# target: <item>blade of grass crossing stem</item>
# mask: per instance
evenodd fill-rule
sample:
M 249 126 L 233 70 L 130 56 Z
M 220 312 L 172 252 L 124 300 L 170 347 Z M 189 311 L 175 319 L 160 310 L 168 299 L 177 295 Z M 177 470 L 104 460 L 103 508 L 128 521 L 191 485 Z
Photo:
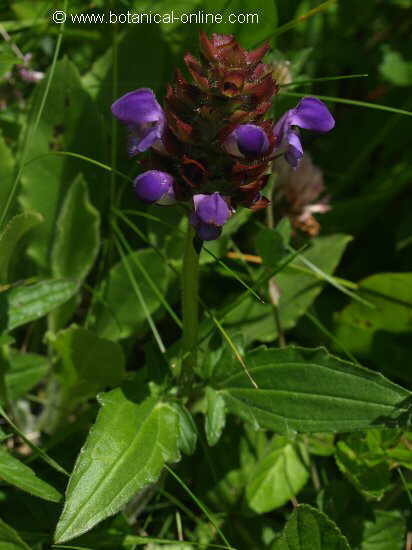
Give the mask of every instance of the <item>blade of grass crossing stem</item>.
M 279 87 L 289 87 L 316 83 L 319 82 L 328 82 L 333 81 L 350 79 L 359 78 L 364 78 L 370 76 L 367 74 L 353 74 L 351 75 L 344 75 L 328 77 L 322 77 L 305 80 L 287 83 L 285 84 L 280 84 Z
M 119 170 L 115 169 L 110 166 L 89 157 L 76 153 L 68 151 L 51 151 L 51 152 L 40 155 L 31 159 L 25 163 L 25 167 L 32 163 L 36 161 L 52 155 L 56 156 L 66 156 L 76 158 L 92 164 L 110 172 L 113 172 L 120 177 L 133 184 L 133 179 Z
M 174 478 L 181 486 L 193 500 L 202 511 L 208 519 L 212 524 L 221 538 L 225 544 L 227 548 L 234 550 L 226 538 L 224 534 L 205 505 L 196 496 L 179 476 L 166 464 L 165 465 L 166 469 Z
M 299 255 L 299 259 L 314 273 L 316 274 L 322 279 L 326 280 L 330 284 L 343 293 L 349 296 L 353 299 L 372 309 L 376 308 L 374 305 L 362 298 L 355 293 L 347 289 L 334 279 L 334 277 L 326 273 L 302 255 Z M 293 250 L 290 246 L 289 250 Z
M 353 354 L 347 350 L 345 346 L 340 343 L 340 342 L 317 318 L 308 311 L 304 315 L 326 336 L 338 347 L 343 351 L 348 358 L 356 364 L 360 365 L 359 363 Z
M 203 247 L 206 252 L 210 255 L 227 271 L 245 288 L 246 288 L 247 292 L 253 295 L 259 302 L 264 303 L 266 303 L 265 302 L 262 297 L 257 294 L 251 287 L 228 266 L 221 260 L 217 258 L 215 254 L 205 247 Z
M 142 274 L 144 278 L 172 318 L 179 327 L 182 328 L 182 322 L 173 310 L 164 297 L 162 293 L 149 275 L 140 261 L 137 257 L 133 257 L 133 262 L 138 268 Z M 127 252 L 130 254 L 133 252 L 130 246 L 116 223 L 114 221 L 113 226 L 115 231 L 122 243 Z
M 155 325 L 148 309 L 146 303 L 131 269 L 128 261 L 122 249 L 122 247 L 117 237 L 115 237 L 115 244 L 117 248 L 123 264 L 130 280 L 133 289 L 146 315 L 147 320 L 152 331 L 161 353 L 165 353 L 166 349 L 164 345 L 160 335 Z
M 311 94 L 312 96 L 324 101 L 329 102 L 346 104 L 356 106 L 369 108 L 384 111 L 405 115 L 412 116 L 412 112 L 405 110 L 392 107 L 384 105 L 367 102 L 359 100 L 354 100 L 336 97 L 319 95 L 315 94 Z M 306 96 L 307 94 L 300 93 L 296 92 L 286 92 L 286 91 L 282 93 L 286 96 L 295 97 L 301 98 Z
M 27 438 L 24 434 L 14 423 L 1 406 L 0 407 L 0 413 L 7 422 L 11 427 L 16 434 L 18 434 L 21 439 L 40 457 L 48 464 L 53 468 L 64 475 L 69 476 L 69 473 L 53 459 L 46 454 L 42 449 L 38 447 Z
M 65 26 L 63 22 L 60 27 L 58 36 L 48 77 L 43 95 L 40 102 L 38 110 L 35 116 L 33 125 L 28 129 L 24 140 L 23 147 L 16 175 L 0 219 L 0 228 L 2 227 L 12 203 L 22 174 L 25 167 L 25 161 L 28 150 L 28 146 L 32 138 L 36 133 L 44 108 L 48 95 L 51 83 L 53 78 L 58 57 L 60 50 Z M 64 0 L 63 11 L 66 12 L 67 8 L 68 0 Z
M 327 0 L 300 16 L 277 28 L 271 36 L 278 36 L 291 29 L 310 18 L 322 12 L 323 12 L 331 7 L 336 3 L 336 0 Z

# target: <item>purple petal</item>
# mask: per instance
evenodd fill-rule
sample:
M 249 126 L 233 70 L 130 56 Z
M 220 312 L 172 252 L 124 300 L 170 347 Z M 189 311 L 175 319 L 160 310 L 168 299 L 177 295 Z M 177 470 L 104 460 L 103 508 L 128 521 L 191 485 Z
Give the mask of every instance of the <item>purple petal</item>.
M 303 149 L 301 144 L 300 139 L 296 131 L 291 130 L 287 133 L 287 137 L 286 137 L 288 145 L 285 155 L 286 160 L 292 167 L 296 168 L 299 162 L 303 156 Z
M 196 213 L 201 221 L 207 224 L 212 224 L 218 226 L 222 226 L 226 222 L 230 215 L 230 211 L 226 201 L 222 198 L 218 192 L 209 195 L 201 194 L 194 195 L 193 199 Z
M 235 144 L 242 155 L 256 157 L 261 156 L 266 153 L 269 148 L 269 141 L 267 136 L 263 129 L 253 124 L 245 124 L 237 127 L 227 138 L 228 150 L 233 149 L 233 145 Z
M 128 125 L 139 125 L 151 122 L 157 122 L 164 117 L 163 111 L 151 89 L 146 88 L 141 88 L 128 93 L 121 97 L 112 104 L 111 109 L 114 116 L 121 122 Z
M 189 218 L 191 225 L 195 227 L 198 237 L 203 241 L 209 241 L 217 239 L 221 233 L 221 227 L 217 227 L 216 225 L 205 223 L 199 218 L 195 212 L 192 212 Z
M 150 170 L 139 175 L 134 182 L 134 189 L 137 196 L 143 201 L 151 203 L 158 201 L 160 201 L 165 198 L 169 199 L 173 190 L 173 177 L 169 174 L 165 172 L 154 170 Z
M 321 132 L 329 132 L 335 125 L 335 121 L 325 104 L 317 98 L 311 97 L 306 97 L 299 102 L 295 109 L 292 109 L 289 123 L 309 130 Z

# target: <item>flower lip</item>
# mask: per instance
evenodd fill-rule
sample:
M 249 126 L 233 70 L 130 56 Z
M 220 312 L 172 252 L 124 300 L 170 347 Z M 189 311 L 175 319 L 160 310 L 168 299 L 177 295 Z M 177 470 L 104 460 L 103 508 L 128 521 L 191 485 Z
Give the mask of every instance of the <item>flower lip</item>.
M 269 140 L 264 130 L 259 126 L 252 124 L 242 124 L 236 128 L 228 137 L 226 141 L 228 152 L 236 151 L 236 146 L 241 155 L 247 157 L 259 157 L 264 155 L 269 149 Z
M 142 200 L 149 203 L 158 202 L 165 204 L 170 204 L 174 197 L 173 186 L 173 177 L 166 172 L 155 170 L 149 170 L 139 175 L 134 182 L 134 189 L 137 196 Z
M 217 191 L 209 195 L 205 194 L 197 194 L 193 196 L 193 199 L 196 215 L 200 221 L 207 224 L 211 224 L 215 226 L 223 226 L 229 217 L 230 215 L 230 210 L 227 203 Z
M 162 108 L 155 98 L 153 91 L 147 88 L 140 88 L 124 95 L 114 102 L 111 107 L 112 114 L 122 123 L 128 126 L 130 132 L 129 145 L 129 154 L 132 155 L 145 151 L 151 147 L 154 143 L 162 138 L 165 130 L 165 116 Z

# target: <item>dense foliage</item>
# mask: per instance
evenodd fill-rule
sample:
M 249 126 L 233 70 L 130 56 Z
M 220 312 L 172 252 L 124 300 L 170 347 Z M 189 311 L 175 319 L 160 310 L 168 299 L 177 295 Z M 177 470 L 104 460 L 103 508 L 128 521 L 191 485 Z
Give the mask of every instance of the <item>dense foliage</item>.
M 412 550 L 412 431 L 411 427 L 412 251 L 410 131 L 412 68 L 412 0 L 265 0 L 89 1 L 0 0 L 0 493 L 0 550 L 71 548 L 87 550 L 217 548 L 283 550 Z M 204 54 L 214 33 L 232 35 L 247 51 L 269 42 L 257 74 L 255 65 Z M 111 105 L 128 92 L 143 88 L 155 114 L 144 134 Z M 169 22 L 172 14 L 219 13 L 218 23 Z M 296 106 L 315 106 L 324 126 L 299 119 Z M 163 179 L 149 182 L 149 205 L 142 201 L 141 175 L 154 169 Z M 137 22 L 148 12 L 166 17 L 162 23 Z M 167 194 L 167 205 L 153 204 Z M 323 136 L 308 130 L 332 130 Z M 219 142 L 209 128 L 219 128 Z

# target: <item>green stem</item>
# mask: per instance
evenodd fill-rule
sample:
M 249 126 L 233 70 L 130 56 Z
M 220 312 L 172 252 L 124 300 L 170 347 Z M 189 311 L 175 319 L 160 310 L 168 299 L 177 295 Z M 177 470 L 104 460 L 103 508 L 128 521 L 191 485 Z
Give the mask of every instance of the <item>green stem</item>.
M 194 229 L 188 221 L 182 273 L 182 305 L 183 325 L 182 348 L 182 363 L 180 379 L 180 386 L 183 391 L 190 390 L 192 384 L 196 363 L 197 349 L 196 351 L 198 330 L 198 291 L 199 253 L 195 250 L 193 241 L 195 236 Z

